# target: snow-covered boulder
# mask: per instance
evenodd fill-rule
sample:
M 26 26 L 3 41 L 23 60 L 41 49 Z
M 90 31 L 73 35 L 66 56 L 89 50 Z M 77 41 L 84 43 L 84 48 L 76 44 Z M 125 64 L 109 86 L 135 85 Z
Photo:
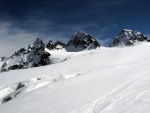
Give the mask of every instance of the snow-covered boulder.
M 98 47 L 100 47 L 100 45 L 97 41 L 96 39 L 89 35 L 83 32 L 78 31 L 78 32 L 75 33 L 67 44 L 66 50 L 70 52 L 74 52 L 81 51 L 87 49 L 87 50 L 94 49 Z
M 129 46 L 134 44 L 134 43 L 143 41 L 147 41 L 147 37 L 145 36 L 141 33 L 136 31 L 125 29 L 123 29 L 119 35 L 118 34 L 118 38 L 117 36 L 113 41 L 109 46 L 109 47 L 113 47 L 121 45 Z
M 5 71 L 19 69 L 23 69 L 32 67 L 36 67 L 46 65 L 50 63 L 49 56 L 51 55 L 45 51 L 45 45 L 38 37 L 34 43 L 29 45 L 24 48 L 22 48 L 18 51 L 13 54 L 13 55 L 8 58 L 7 59 L 3 64 L 1 68 L 1 71 Z

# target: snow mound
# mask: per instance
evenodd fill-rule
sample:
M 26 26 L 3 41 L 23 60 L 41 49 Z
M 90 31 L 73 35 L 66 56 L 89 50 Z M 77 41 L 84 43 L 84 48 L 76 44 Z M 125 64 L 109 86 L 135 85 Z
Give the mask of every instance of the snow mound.
M 27 81 L 19 82 L 12 85 L 8 87 L 1 90 L 0 91 L 0 105 L 5 103 L 11 100 L 16 97 L 16 96 L 22 92 L 22 90 L 32 85 L 34 85 L 32 84 L 40 80 L 44 79 L 44 77 L 39 77 L 41 78 L 34 78 Z M 37 87 L 33 89 L 39 88 Z

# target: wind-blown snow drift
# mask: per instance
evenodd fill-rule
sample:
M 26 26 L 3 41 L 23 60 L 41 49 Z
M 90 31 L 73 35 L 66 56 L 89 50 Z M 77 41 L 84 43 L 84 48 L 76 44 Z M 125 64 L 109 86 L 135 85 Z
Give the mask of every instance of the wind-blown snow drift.
M 25 86 L 19 88 L 20 93 L 15 96 L 16 97 L 0 106 L 0 113 L 149 113 L 150 111 L 150 71 L 150 43 L 144 43 L 137 46 L 132 46 L 124 48 L 100 48 L 96 50 L 82 51 L 76 53 L 72 52 L 59 51 L 59 55 L 57 52 L 52 54 L 57 58 L 62 59 L 66 58 L 66 61 L 51 65 L 36 68 L 32 68 L 23 70 L 12 71 L 5 73 L 0 73 L 0 93 L 0 97 L 2 101 L 6 97 L 10 90 L 6 90 L 6 88 L 13 88 L 14 85 L 21 82 Z M 39 80 L 36 78 L 45 78 Z M 33 79 L 34 78 L 34 82 L 31 82 Z M 16 86 L 15 89 L 16 92 Z

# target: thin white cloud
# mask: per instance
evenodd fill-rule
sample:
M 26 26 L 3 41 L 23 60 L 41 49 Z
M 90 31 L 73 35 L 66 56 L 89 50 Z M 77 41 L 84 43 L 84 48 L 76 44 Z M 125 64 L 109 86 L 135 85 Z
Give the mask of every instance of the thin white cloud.
M 33 25 L 33 27 L 29 26 L 31 27 L 25 29 L 18 27 L 20 26 L 16 24 L 20 23 L 18 22 L 11 21 L 7 22 L 1 21 L 0 24 L 0 57 L 4 56 L 8 57 L 14 53 L 14 52 L 19 50 L 19 49 L 28 45 L 32 43 L 37 39 L 35 38 L 40 38 L 46 43 L 48 43 L 49 40 L 51 40 L 54 42 L 58 40 L 67 43 L 71 37 L 74 33 L 74 32 L 84 30 L 85 28 L 89 28 L 95 26 L 90 24 L 86 25 L 59 25 L 58 27 L 56 26 L 52 23 L 48 21 L 40 20 L 42 21 L 34 20 L 29 20 L 24 23 L 24 25 L 30 25 L 29 24 Z M 28 26 L 24 26 L 26 27 Z M 31 28 L 31 32 L 30 30 Z
M 19 50 L 21 48 L 34 42 L 36 38 L 40 38 L 46 43 L 48 43 L 49 40 L 52 40 L 54 42 L 58 40 L 66 43 L 70 40 L 71 36 L 77 31 L 82 31 L 86 32 L 91 35 L 94 34 L 93 38 L 94 37 L 97 39 L 101 39 L 102 35 L 104 38 L 104 33 L 109 30 L 113 27 L 117 26 L 116 25 L 108 26 L 101 29 L 100 28 L 98 35 L 96 30 L 96 32 L 93 32 L 92 28 L 98 27 L 98 25 L 92 24 L 74 25 L 70 24 L 66 24 L 56 25 L 53 23 L 49 21 L 43 20 L 39 20 L 41 21 L 31 18 L 27 20 L 26 20 L 22 26 L 18 25 L 19 22 L 10 21 L 8 22 L 0 21 L 0 57 L 2 56 L 6 56 L 8 57 L 14 53 L 14 52 Z M 104 45 L 110 40 L 107 37 L 104 41 L 100 40 L 100 43 Z
M 40 35 L 37 33 L 31 33 L 26 31 L 22 29 L 20 29 L 14 26 L 14 24 L 10 22 L 0 22 L 0 56 L 7 56 L 7 57 L 13 54 L 14 52 L 19 50 L 20 48 L 30 44 L 32 42 Z

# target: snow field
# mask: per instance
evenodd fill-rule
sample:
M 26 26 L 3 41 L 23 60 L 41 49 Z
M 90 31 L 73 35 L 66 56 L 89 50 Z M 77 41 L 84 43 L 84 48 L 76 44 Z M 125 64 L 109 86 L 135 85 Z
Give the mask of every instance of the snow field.
M 0 106 L 0 113 L 49 113 L 47 112 L 55 113 L 118 113 L 150 113 L 150 84 L 149 86 L 150 80 L 150 58 L 150 43 L 144 43 L 139 45 L 123 48 L 102 48 L 97 50 L 93 50 L 85 51 L 74 53 L 75 52 L 70 53 L 63 51 L 58 53 L 54 53 L 52 57 L 59 58 L 54 61 L 59 63 L 54 64 L 47 66 L 22 70 L 12 71 L 0 74 L 0 91 L 4 90 L 4 89 L 12 87 L 13 84 L 19 83 L 23 81 L 29 81 L 33 78 L 45 77 L 41 80 L 35 81 L 30 84 L 26 85 L 22 91 L 15 98 L 5 103 Z M 62 62 L 59 62 L 68 57 L 70 58 Z M 7 92 L 3 98 L 9 94 Z

